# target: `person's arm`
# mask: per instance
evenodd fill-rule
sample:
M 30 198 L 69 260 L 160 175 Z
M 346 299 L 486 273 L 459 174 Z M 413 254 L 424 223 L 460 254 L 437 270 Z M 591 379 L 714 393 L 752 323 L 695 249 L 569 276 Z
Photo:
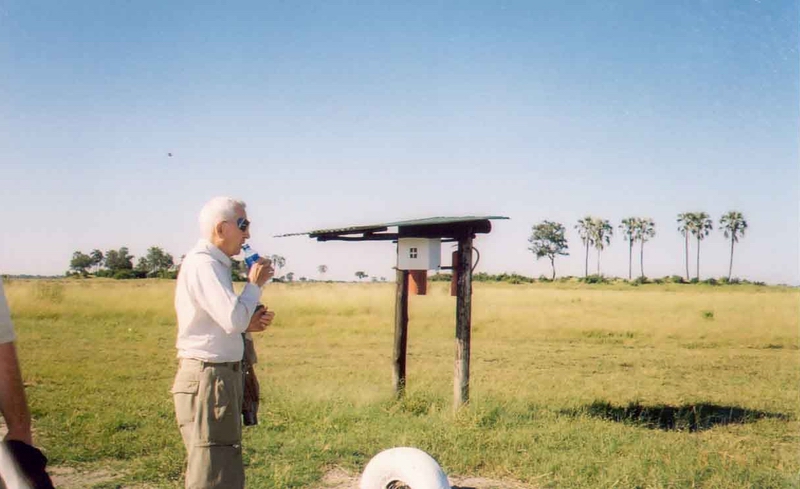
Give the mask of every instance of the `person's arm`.
M 0 409 L 8 429 L 5 440 L 20 440 L 32 446 L 31 418 L 27 403 L 14 342 L 0 343 Z
M 204 310 L 229 334 L 243 333 L 247 329 L 261 295 L 261 289 L 256 285 L 247 283 L 239 296 L 226 286 L 225 282 L 230 280 L 230 270 L 221 264 L 213 262 L 198 265 L 193 276 L 189 278 L 189 286 L 195 301 Z

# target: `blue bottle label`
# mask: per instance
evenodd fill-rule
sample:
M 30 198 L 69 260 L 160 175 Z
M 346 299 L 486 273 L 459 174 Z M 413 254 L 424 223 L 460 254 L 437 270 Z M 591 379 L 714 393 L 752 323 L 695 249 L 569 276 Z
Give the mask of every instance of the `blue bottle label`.
M 259 260 L 259 256 L 257 253 L 253 253 L 245 257 L 245 262 L 248 269 L 255 263 Z

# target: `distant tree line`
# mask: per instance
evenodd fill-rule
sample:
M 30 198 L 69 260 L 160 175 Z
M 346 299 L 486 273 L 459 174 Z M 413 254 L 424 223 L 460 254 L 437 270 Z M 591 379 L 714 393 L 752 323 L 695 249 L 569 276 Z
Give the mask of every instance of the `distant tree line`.
M 72 256 L 67 276 L 87 277 L 91 274 L 98 277 L 107 277 L 119 279 L 150 278 L 175 278 L 177 274 L 177 269 L 172 255 L 166 252 L 162 248 L 155 246 L 150 247 L 145 256 L 140 257 L 134 266 L 134 256 L 129 253 L 129 249 L 123 246 L 117 250 L 112 249 L 105 252 L 95 249 L 88 254 L 76 250 Z
M 700 242 L 713 231 L 713 222 L 706 212 L 685 212 L 677 216 L 678 230 L 685 238 L 685 281 L 700 281 Z M 552 268 L 551 281 L 556 277 L 555 261 L 556 257 L 569 255 L 564 224 L 545 220 L 533 226 L 531 235 L 528 239 L 529 249 L 537 259 L 548 257 Z M 614 228 L 608 220 L 591 216 L 587 216 L 579 220 L 574 227 L 578 231 L 585 253 L 584 277 L 589 278 L 589 250 L 593 247 L 597 251 L 596 276 L 601 277 L 600 260 L 602 250 L 611 244 Z M 622 220 L 619 226 L 628 246 L 629 255 L 628 280 L 632 279 L 633 269 L 633 250 L 636 243 L 640 244 L 639 255 L 640 279 L 644 279 L 644 244 L 656 235 L 656 225 L 652 219 L 640 217 L 627 217 Z M 719 227 L 726 239 L 730 239 L 730 257 L 727 281 L 731 282 L 735 243 L 743 236 L 748 225 L 741 212 L 731 211 L 722 216 L 719 221 Z M 694 280 L 690 278 L 689 265 L 689 247 L 690 235 L 696 239 L 696 272 Z
M 148 278 L 176 278 L 180 267 L 169 253 L 157 246 L 150 247 L 145 256 L 140 257 L 134 266 L 134 257 L 125 246 L 103 252 L 96 248 L 87 254 L 80 251 L 74 251 L 66 276 L 87 277 L 91 275 L 121 279 Z M 614 228 L 608 220 L 586 215 L 573 227 L 578 231 L 584 253 L 584 281 L 602 282 L 607 281 L 601 274 L 600 260 L 602 251 L 611 244 Z M 706 212 L 685 212 L 677 216 L 678 231 L 684 238 L 685 282 L 700 282 L 700 249 L 702 240 L 713 231 L 713 221 Z M 569 245 L 565 235 L 566 229 L 564 225 L 553 221 L 545 220 L 532 227 L 528 249 L 535 255 L 536 259 L 547 258 L 552 268 L 551 281 L 556 279 L 556 257 L 568 256 Z M 618 226 L 628 247 L 628 280 L 632 280 L 633 270 L 633 252 L 635 245 L 639 243 L 639 282 L 646 282 L 644 267 L 644 244 L 656 236 L 656 225 L 653 219 L 644 217 L 626 217 Z M 735 283 L 732 274 L 735 245 L 744 235 L 748 225 L 742 213 L 737 211 L 730 211 L 719 219 L 719 229 L 730 242 L 730 254 L 728 274 L 724 282 Z M 269 255 L 276 271 L 274 281 L 292 283 L 295 279 L 293 271 L 281 276 L 280 272 L 286 264 L 286 259 L 279 255 Z M 478 274 L 472 276 L 476 281 L 492 280 L 520 283 L 530 282 L 534 280 L 515 274 L 503 274 L 492 276 Z M 231 269 L 232 279 L 238 281 L 247 280 L 247 269 L 243 262 L 235 260 Z M 696 242 L 695 277 L 690 278 L 689 247 L 692 236 Z M 596 274 L 589 276 L 589 252 L 592 247 L 596 250 Z M 317 271 L 323 281 L 329 266 L 322 264 L 317 266 Z M 438 274 L 433 276 L 432 280 L 449 280 L 449 274 Z M 366 279 L 369 275 L 363 271 L 356 271 L 355 275 L 358 280 Z M 684 281 L 682 277 L 674 275 L 660 280 L 675 282 L 677 278 Z M 372 282 L 385 281 L 385 277 L 372 277 Z M 300 277 L 298 281 L 307 282 L 307 277 Z

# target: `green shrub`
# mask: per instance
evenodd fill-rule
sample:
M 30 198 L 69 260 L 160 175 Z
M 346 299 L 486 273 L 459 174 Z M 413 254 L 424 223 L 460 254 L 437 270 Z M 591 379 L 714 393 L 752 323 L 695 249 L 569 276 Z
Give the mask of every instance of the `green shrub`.
M 119 270 L 113 274 L 112 278 L 120 280 L 134 279 L 139 278 L 144 278 L 142 277 L 138 277 L 136 272 L 132 270 L 126 269 L 122 269 L 124 270 Z
M 602 275 L 593 274 L 595 275 L 590 275 L 581 279 L 582 282 L 589 284 L 605 284 L 610 283 L 608 279 Z

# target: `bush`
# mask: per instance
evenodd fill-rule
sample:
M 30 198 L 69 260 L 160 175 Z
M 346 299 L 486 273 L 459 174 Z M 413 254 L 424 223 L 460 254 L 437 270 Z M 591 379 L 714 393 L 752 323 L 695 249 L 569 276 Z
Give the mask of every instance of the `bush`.
M 670 276 L 664 277 L 664 281 L 668 283 L 674 283 L 681 284 L 686 283 L 683 277 L 679 275 L 674 275 Z
M 690 281 L 691 284 L 698 284 L 699 282 L 699 280 L 696 276 L 694 279 L 693 277 Z
M 581 279 L 582 282 L 589 284 L 605 284 L 609 283 L 608 279 L 601 275 L 593 274 L 595 275 L 590 275 Z
M 712 278 L 709 278 L 705 280 L 704 279 L 703 283 L 709 285 L 715 286 L 719 285 L 719 283 L 716 279 Z
M 648 277 L 639 276 L 641 277 L 638 277 L 632 282 L 638 285 L 645 284 L 649 283 L 649 280 L 646 278 Z
M 129 269 L 117 270 L 113 275 L 112 278 L 120 280 L 134 279 L 139 278 L 145 278 L 143 277 L 138 277 L 136 272 Z

